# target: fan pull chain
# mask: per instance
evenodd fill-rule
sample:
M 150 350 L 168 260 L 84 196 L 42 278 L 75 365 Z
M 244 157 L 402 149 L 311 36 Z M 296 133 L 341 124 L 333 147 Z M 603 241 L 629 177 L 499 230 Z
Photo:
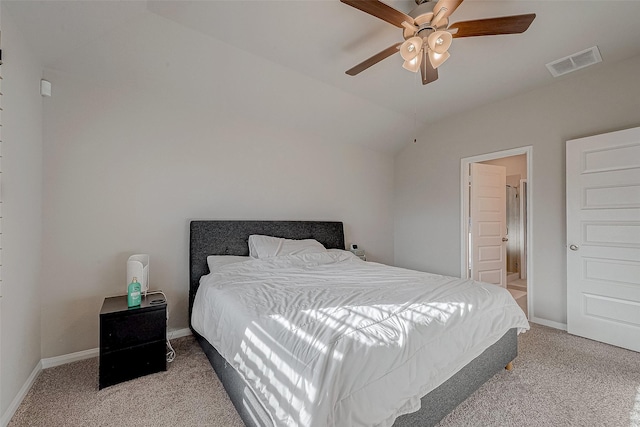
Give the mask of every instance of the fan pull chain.
M 414 99 L 414 144 L 417 143 L 417 95 Z M 416 89 L 413 93 L 417 94 L 419 93 L 418 78 L 418 73 L 414 73 L 414 84 L 416 85 Z

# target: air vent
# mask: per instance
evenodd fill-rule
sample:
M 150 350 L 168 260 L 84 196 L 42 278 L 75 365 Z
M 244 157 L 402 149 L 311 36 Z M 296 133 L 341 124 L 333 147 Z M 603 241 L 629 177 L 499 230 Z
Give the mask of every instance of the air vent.
M 546 66 L 552 75 L 556 77 L 578 70 L 597 63 L 601 62 L 602 60 L 600 53 L 597 46 L 593 47 L 582 51 L 546 64 Z

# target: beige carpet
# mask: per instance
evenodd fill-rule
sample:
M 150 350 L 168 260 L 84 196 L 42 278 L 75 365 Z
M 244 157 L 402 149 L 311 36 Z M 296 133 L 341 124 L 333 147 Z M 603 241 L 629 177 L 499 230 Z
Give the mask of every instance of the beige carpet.
M 44 370 L 39 376 L 8 426 L 112 426 L 116 427 L 155 426 L 244 426 L 204 354 L 193 337 L 186 337 L 171 341 L 177 355 L 166 372 L 157 373 L 98 390 L 98 357 Z
M 519 337 L 520 353 L 511 372 L 503 371 L 489 381 L 441 422 L 440 427 L 465 426 L 598 426 L 640 427 L 640 354 L 573 336 L 558 330 L 532 325 L 532 330 Z M 243 426 L 200 348 L 191 336 L 174 341 L 177 357 L 166 372 L 151 375 L 97 391 L 98 360 L 95 358 L 45 370 L 39 377 L 8 426 Z

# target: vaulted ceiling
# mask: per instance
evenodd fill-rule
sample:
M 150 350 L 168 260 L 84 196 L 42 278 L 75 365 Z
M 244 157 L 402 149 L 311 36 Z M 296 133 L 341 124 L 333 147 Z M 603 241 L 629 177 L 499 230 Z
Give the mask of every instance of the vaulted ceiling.
M 604 61 L 591 67 L 602 67 L 640 54 L 640 1 L 465 0 L 451 17 L 451 22 L 536 12 L 537 17 L 526 33 L 514 35 L 454 39 L 449 60 L 440 67 L 440 79 L 423 87 L 418 76 L 403 69 L 401 55 L 395 55 L 352 77 L 345 74 L 345 70 L 402 39 L 402 30 L 335 0 L 259 1 L 8 1 L 2 3 L 42 62 L 44 68 L 91 78 L 98 84 L 148 85 L 197 92 L 204 97 L 221 97 L 228 100 L 231 109 L 247 109 L 250 115 L 268 114 L 266 105 L 305 97 L 310 116 L 295 115 L 291 121 L 324 121 L 319 116 L 326 113 L 328 123 L 347 117 L 355 128 L 369 127 L 358 137 L 373 148 L 394 151 L 409 141 L 418 128 L 447 116 L 556 82 L 545 67 L 546 63 L 597 45 Z M 408 13 L 416 4 L 412 1 L 389 1 L 389 5 Z M 280 92 L 284 101 L 273 99 Z M 270 101 L 259 99 L 262 92 Z M 572 74 L 589 72 L 587 68 Z M 242 99 L 234 102 L 234 93 Z

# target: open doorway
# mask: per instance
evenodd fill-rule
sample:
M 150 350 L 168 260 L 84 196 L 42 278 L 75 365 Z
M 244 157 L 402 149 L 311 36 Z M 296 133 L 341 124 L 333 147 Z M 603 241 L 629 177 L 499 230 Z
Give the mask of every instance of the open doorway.
M 475 270 L 474 259 L 479 262 L 473 251 L 478 249 L 473 240 L 472 226 L 473 220 L 474 197 L 471 190 L 471 164 L 483 164 L 503 167 L 506 171 L 506 184 L 503 189 L 505 202 L 503 215 L 505 219 L 502 232 L 502 239 L 506 248 L 502 262 L 506 275 L 506 287 L 528 317 L 533 314 L 532 300 L 533 282 L 532 278 L 531 245 L 531 202 L 530 197 L 532 185 L 531 160 L 531 146 L 461 159 L 461 184 L 462 210 L 461 214 L 462 256 L 461 277 L 472 278 Z M 476 198 L 475 205 L 480 204 Z

